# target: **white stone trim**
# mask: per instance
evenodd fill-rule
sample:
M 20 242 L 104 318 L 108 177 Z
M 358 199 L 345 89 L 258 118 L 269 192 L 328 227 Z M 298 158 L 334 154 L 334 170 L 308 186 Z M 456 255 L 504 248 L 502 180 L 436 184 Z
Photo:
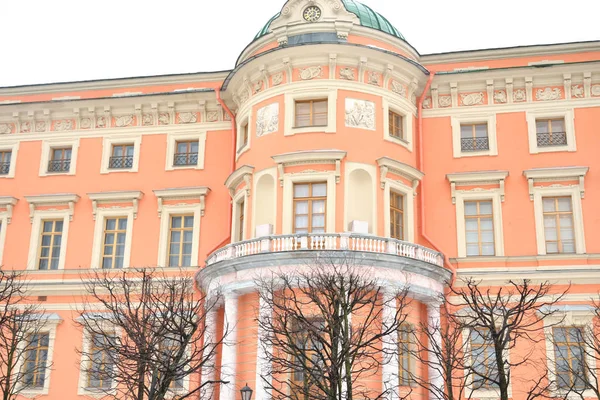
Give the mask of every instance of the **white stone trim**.
M 0 151 L 7 151 L 7 150 L 11 151 L 10 167 L 8 173 L 4 175 L 0 175 L 0 179 L 14 178 L 15 175 L 17 158 L 19 148 L 19 144 L 18 140 L 13 142 L 0 142 Z
M 387 178 L 388 172 L 398 175 L 402 176 L 411 181 L 413 190 L 416 190 L 421 179 L 422 179 L 425 174 L 420 171 L 407 164 L 398 161 L 388 157 L 382 157 L 376 160 L 380 168 L 380 179 L 381 187 L 384 188 L 384 182 Z
M 395 192 L 400 194 L 403 196 L 404 206 L 404 230 L 405 236 L 403 240 L 409 242 L 415 242 L 415 231 L 416 217 L 414 209 L 415 199 L 416 194 L 414 189 L 400 182 L 387 178 L 382 183 L 384 186 L 384 197 L 383 201 L 384 219 L 384 237 L 390 237 L 390 193 Z
M 313 150 L 311 151 L 301 151 L 283 154 L 272 156 L 273 160 L 278 164 L 279 180 L 281 185 L 283 186 L 284 176 L 284 170 L 286 166 L 304 165 L 311 164 L 325 164 L 330 163 L 335 164 L 336 168 L 335 173 L 336 179 L 336 183 L 339 183 L 341 175 L 341 160 L 347 155 L 346 151 L 338 150 Z
M 526 112 L 526 117 L 528 130 L 529 148 L 531 154 L 534 154 L 546 152 L 559 152 L 564 151 L 573 152 L 577 150 L 576 145 L 574 121 L 574 112 L 572 108 L 568 109 L 536 109 Z M 567 141 L 567 145 L 563 146 L 556 146 L 538 147 L 537 143 L 536 120 L 542 118 L 564 118 Z
M 48 333 L 49 337 L 48 350 L 46 362 L 46 370 L 44 383 L 44 387 L 41 389 L 36 389 L 26 388 L 20 391 L 19 395 L 25 397 L 33 399 L 39 396 L 48 395 L 50 386 L 51 373 L 53 360 L 54 347 L 56 336 L 57 325 L 63 321 L 58 317 L 54 319 L 47 315 L 44 315 L 40 318 L 44 318 L 44 326 L 37 330 L 41 333 Z M 21 370 L 23 363 L 23 359 L 17 363 L 17 370 Z M 27 344 L 23 343 L 19 346 L 24 346 Z
M 174 188 L 155 190 L 153 191 L 158 201 L 158 214 L 160 218 L 164 207 L 164 201 L 173 200 L 198 200 L 202 217 L 204 215 L 205 205 L 205 198 L 211 190 L 207 187 L 186 187 L 184 188 Z M 181 204 L 185 206 L 189 204 Z
M 116 381 L 112 379 L 110 390 L 105 388 L 96 390 L 87 387 L 88 375 L 87 370 L 90 366 L 92 360 L 86 355 L 89 354 L 91 343 L 91 333 L 85 329 L 83 333 L 82 352 L 80 363 L 78 386 L 78 390 L 77 394 L 81 396 L 87 396 L 99 399 L 103 398 L 107 396 L 107 392 L 112 395 L 116 395 Z
M 236 162 L 241 155 L 250 149 L 252 139 L 252 135 L 254 131 L 253 126 L 252 109 L 247 114 L 247 116 L 237 119 L 237 128 L 236 151 Z M 242 127 L 247 124 L 248 136 L 248 141 L 246 145 L 242 147 L 239 146 L 243 138 Z
M 326 82 L 321 88 L 303 88 L 295 89 L 285 92 L 284 99 L 284 136 L 310 132 L 316 132 L 335 133 L 337 125 L 337 100 L 338 94 L 337 89 L 330 89 L 326 87 Z M 295 105 L 296 101 L 319 99 L 324 99 L 326 98 L 328 102 L 328 121 L 326 126 L 294 127 L 295 121 Z
M 317 172 L 286 174 L 283 175 L 283 204 L 282 227 L 282 234 L 292 234 L 293 226 L 293 188 L 295 183 L 320 182 L 327 182 L 326 221 L 325 233 L 336 233 L 336 227 L 335 225 L 336 221 L 336 175 L 335 171 L 325 171 L 323 172 Z
M 96 215 L 92 248 L 92 258 L 90 266 L 93 269 L 102 268 L 101 260 L 103 255 L 104 229 L 106 219 L 110 217 L 127 217 L 127 227 L 125 241 L 123 264 L 123 268 L 128 268 L 130 264 L 131 249 L 134 214 L 134 208 L 133 207 L 119 208 L 101 208 L 97 209 L 95 215 Z
M 0 211 L 0 215 L 4 215 L 7 219 L 7 223 L 10 223 L 12 219 L 13 209 L 16 204 L 18 201 L 18 199 L 14 197 L 10 196 L 0 196 L 0 207 L 7 209 L 1 213 Z
M 38 205 L 51 206 L 63 206 L 67 205 L 69 209 L 64 211 L 67 212 L 70 220 L 73 220 L 75 202 L 76 204 L 80 198 L 77 194 L 53 194 L 41 195 L 25 196 L 25 198 L 29 204 L 30 218 L 30 222 L 34 223 L 34 215 L 37 210 L 36 209 Z M 50 212 L 55 210 L 46 210 Z
M 138 172 L 139 168 L 140 150 L 142 137 L 138 133 L 137 135 L 109 136 L 104 137 L 103 141 L 102 158 L 100 172 L 102 174 L 125 172 Z M 134 151 L 132 167 L 128 169 L 109 169 L 109 161 L 112 154 L 112 149 L 113 145 L 123 145 L 126 144 L 133 144 L 134 148 Z
M 221 378 L 229 383 L 221 383 L 219 400 L 235 400 L 237 394 L 236 387 L 236 371 L 237 335 L 238 313 L 238 295 L 234 292 L 230 292 L 224 295 L 224 325 L 229 328 L 226 342 L 222 346 Z
M 377 208 L 378 201 L 377 200 L 377 173 L 375 165 L 351 162 L 345 162 L 344 205 L 344 214 L 343 227 L 344 231 L 349 230 L 350 221 L 348 216 L 350 195 L 350 188 L 349 181 L 351 173 L 357 170 L 361 170 L 369 174 L 372 182 L 371 194 L 372 208 L 371 210 L 373 222 L 369 224 L 368 231 L 373 234 L 377 234 L 378 219 Z
M 207 135 L 206 130 L 188 133 L 170 132 L 167 135 L 167 147 L 165 165 L 165 170 L 168 171 L 184 169 L 194 169 L 199 170 L 204 169 L 205 159 L 206 137 Z M 192 140 L 198 140 L 198 160 L 197 165 L 191 165 L 175 166 L 173 163 L 176 150 L 176 141 L 190 141 Z
M 530 199 L 534 200 L 534 183 L 545 182 L 578 181 L 581 198 L 584 198 L 585 192 L 585 184 L 584 180 L 585 176 L 589 170 L 589 167 L 558 167 L 554 168 L 541 168 L 526 170 L 522 172 L 528 181 Z
M 160 230 L 158 248 L 158 255 L 157 266 L 161 267 L 168 268 L 168 260 L 169 230 L 171 215 L 178 214 L 193 214 L 194 218 L 192 250 L 191 259 L 191 267 L 198 263 L 200 228 L 201 217 L 203 214 L 201 202 L 194 204 L 168 205 L 162 205 L 160 216 Z
M 239 185 L 244 181 L 246 183 L 246 187 L 244 189 L 250 196 L 251 188 L 250 181 L 253 175 L 254 167 L 247 165 L 243 165 L 231 174 L 226 180 L 225 185 L 227 187 L 232 198 L 235 196 L 236 190 Z
M 233 209 L 233 213 L 231 231 L 231 242 L 237 242 L 238 240 L 240 229 L 243 229 L 243 235 L 242 240 L 246 240 L 250 238 L 250 236 L 247 229 L 244 229 L 249 225 L 247 224 L 248 212 L 248 195 L 245 190 L 237 193 L 232 199 Z M 243 201 L 244 207 L 244 227 L 240 227 L 239 222 L 239 206 Z
M 533 197 L 537 247 L 538 255 L 546 255 L 546 249 L 545 232 L 543 218 L 543 204 L 542 200 L 545 197 L 570 196 L 572 201 L 573 219 L 573 230 L 574 230 L 576 254 L 586 254 L 586 248 L 584 230 L 584 224 L 582 212 L 582 204 L 579 185 L 566 186 L 554 185 L 550 187 L 533 186 Z
M 478 171 L 474 172 L 467 172 L 446 174 L 446 176 L 451 185 L 451 189 L 452 203 L 455 204 L 456 200 L 457 187 L 464 186 L 489 185 L 498 185 L 498 189 L 501 201 L 504 202 L 505 188 L 505 181 L 509 174 L 509 171 Z M 471 192 L 478 192 L 485 191 L 485 189 L 480 189 L 476 188 L 471 190 Z
M 42 141 L 42 148 L 39 172 L 39 176 L 71 175 L 76 175 L 76 170 L 77 158 L 80 141 L 79 137 L 75 138 L 70 138 L 48 139 Z M 64 172 L 48 173 L 48 164 L 50 159 L 52 148 L 67 147 L 71 146 L 71 155 L 70 168 L 68 172 Z
M 453 152 L 454 158 L 477 156 L 497 156 L 498 154 L 496 128 L 496 114 L 487 112 L 485 113 L 474 113 L 454 115 L 451 117 Z M 487 126 L 489 149 L 482 151 L 473 151 L 463 152 L 461 144 L 461 124 L 475 124 L 477 123 L 485 123 Z
M 413 110 L 407 106 L 404 102 L 396 101 L 392 96 L 382 97 L 383 115 L 383 139 L 402 146 L 412 152 L 414 144 L 413 139 Z M 405 140 L 394 137 L 389 134 L 389 111 L 392 111 L 402 116 L 403 122 L 402 128 Z
M 3 260 L 4 250 L 7 232 L 9 218 L 7 213 L 5 212 L 0 212 L 0 266 L 4 265 L 3 264 Z
M 42 220 L 51 219 L 63 219 L 63 228 L 61 240 L 61 244 L 59 258 L 58 270 L 63 270 L 65 266 L 70 217 L 69 216 L 69 210 L 48 211 L 34 211 L 27 264 L 27 270 L 38 270 L 37 261 L 38 261 L 42 224 Z
M 108 192 L 88 193 L 88 197 L 92 200 L 92 210 L 94 221 L 96 218 L 99 204 L 116 203 L 126 203 L 131 202 L 133 209 L 133 217 L 137 218 L 139 200 L 143 197 L 144 193 L 140 191 L 116 191 L 114 192 Z

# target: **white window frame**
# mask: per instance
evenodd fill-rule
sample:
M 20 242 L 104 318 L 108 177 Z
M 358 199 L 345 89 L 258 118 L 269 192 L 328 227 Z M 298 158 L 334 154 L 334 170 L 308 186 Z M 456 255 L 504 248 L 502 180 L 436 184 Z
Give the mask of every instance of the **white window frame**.
M 6 238 L 8 225 L 8 214 L 5 212 L 0 212 L 0 266 L 4 265 L 3 264 L 3 258 Z
M 44 395 L 48 395 L 50 386 L 51 370 L 52 370 L 51 366 L 53 362 L 53 356 L 57 325 L 63 321 L 57 314 L 53 314 L 47 315 L 47 314 L 41 317 L 44 318 L 44 326 L 39 329 L 38 332 L 43 333 L 48 333 L 49 335 L 48 352 L 46 362 L 46 369 L 44 383 L 44 387 L 40 389 L 25 388 L 18 394 L 21 396 L 31 398 L 35 398 Z M 24 361 L 22 358 L 17 364 L 17 370 L 21 370 Z M 20 344 L 22 350 L 26 343 L 25 343 Z
M 391 233 L 390 230 L 390 215 L 391 211 L 390 200 L 390 193 L 395 192 L 403 196 L 404 220 L 404 227 L 405 237 L 402 241 L 410 242 L 414 242 L 415 236 L 415 221 L 416 223 L 414 208 L 415 196 L 415 192 L 413 188 L 400 182 L 387 178 L 383 181 L 384 185 L 384 197 L 383 201 L 384 211 L 384 236 L 389 238 Z
M 293 209 L 294 189 L 294 184 L 299 183 L 309 183 L 326 182 L 327 186 L 326 215 L 326 233 L 336 233 L 336 192 L 337 188 L 335 171 L 323 171 L 325 172 L 303 173 L 288 173 L 283 175 L 283 204 L 282 227 L 282 234 L 292 234 L 294 213 Z
M 123 268 L 129 268 L 130 264 L 132 237 L 134 214 L 134 207 L 127 207 L 115 209 L 111 208 L 96 208 L 96 218 L 94 230 L 94 234 L 92 248 L 92 252 L 91 269 L 100 269 L 102 265 L 101 261 L 103 253 L 105 220 L 112 217 L 127 217 L 127 225 L 123 264 Z
M 574 121 L 574 113 L 573 109 L 559 109 L 555 110 L 549 109 L 542 110 L 526 111 L 526 117 L 528 129 L 529 149 L 531 154 L 550 152 L 573 152 L 577 150 L 576 145 Z M 565 128 L 567 141 L 567 145 L 563 146 L 546 146 L 538 147 L 537 140 L 536 119 L 547 119 L 549 118 L 564 118 Z
M 62 138 L 60 139 L 48 139 L 42 141 L 42 149 L 39 176 L 45 176 L 76 175 L 76 168 L 79 144 L 80 144 L 79 138 L 69 139 Z M 51 158 L 51 152 L 53 148 L 66 147 L 71 146 L 71 158 L 69 171 L 63 172 L 56 172 L 48 173 L 48 164 Z
M 172 132 L 167 134 L 167 150 L 166 155 L 165 170 L 169 171 L 185 169 L 191 169 L 200 170 L 204 169 L 205 163 L 206 131 L 200 131 L 202 132 L 188 133 L 182 133 Z M 193 165 L 175 166 L 173 162 L 176 149 L 176 143 L 180 141 L 191 141 L 196 139 L 198 142 L 198 160 L 197 165 Z
M 284 126 L 284 136 L 288 136 L 303 133 L 316 132 L 335 133 L 337 124 L 337 103 L 338 93 L 337 89 L 329 89 L 321 87 L 322 88 L 304 88 L 285 93 L 284 98 L 285 111 Z M 326 126 L 311 127 L 294 127 L 295 123 L 295 105 L 297 101 L 325 99 L 326 98 L 328 102 L 328 121 Z
M 544 328 L 546 351 L 547 366 L 550 378 L 556 376 L 556 357 L 553 336 L 553 327 L 580 327 L 584 329 L 584 335 L 587 329 L 594 329 L 593 319 L 595 318 L 595 314 L 593 310 L 593 306 L 579 305 L 560 305 L 554 307 L 554 314 L 544 318 Z M 589 389 L 583 391 L 581 396 L 577 393 L 566 393 L 557 388 L 555 381 L 550 384 L 550 396 L 564 398 L 566 394 L 568 399 L 577 399 L 594 397 L 593 390 Z M 586 357 L 586 361 L 590 370 L 596 370 L 596 360 L 592 355 L 594 350 L 590 349 L 585 351 Z
M 413 152 L 413 112 L 407 105 L 402 102 L 396 101 L 390 98 L 390 99 L 384 97 L 382 100 L 383 110 L 383 139 L 402 146 Z M 402 125 L 403 133 L 406 139 L 399 139 L 390 135 L 389 130 L 390 123 L 389 116 L 390 111 L 394 112 L 402 116 L 403 121 Z
M 202 206 L 200 202 L 196 204 L 170 205 L 163 205 L 161 214 L 160 229 L 157 266 L 165 268 L 178 268 L 176 267 L 169 267 L 167 263 L 169 239 L 169 228 L 171 217 L 172 215 L 183 214 L 193 214 L 194 218 L 191 263 L 190 268 L 198 268 L 198 264 L 200 227 L 200 222 L 202 214 Z
M 539 255 L 546 255 L 546 247 L 545 232 L 543 218 L 543 197 L 571 197 L 573 214 L 573 227 L 575 239 L 575 254 L 586 254 L 583 214 L 582 216 L 582 205 L 580 187 L 576 186 L 546 187 L 532 186 L 533 197 L 536 232 L 537 247 Z M 549 256 L 560 256 L 572 254 L 554 253 Z
M 237 126 L 237 130 L 236 161 L 244 153 L 250 149 L 251 142 L 253 130 L 252 127 L 252 112 L 250 111 L 246 117 L 238 120 Z M 246 145 L 240 147 L 240 142 L 241 144 L 243 138 L 242 129 L 244 125 L 247 125 L 248 135 L 248 141 Z
M 140 150 L 141 142 L 142 138 L 140 134 L 134 136 L 104 137 L 103 142 L 102 160 L 100 173 L 103 174 L 125 172 L 138 172 L 139 168 Z M 114 145 L 124 145 L 126 144 L 133 144 L 134 148 L 133 162 L 131 169 L 109 169 L 109 161 L 112 154 L 112 149 Z
M 51 211 L 47 210 L 35 210 L 33 214 L 33 219 L 28 257 L 27 268 L 29 270 L 34 270 L 40 272 L 47 272 L 56 271 L 51 269 L 45 270 L 39 270 L 37 261 L 38 261 L 42 223 L 43 220 L 52 219 L 63 219 L 63 227 L 58 267 L 57 270 L 64 270 L 66 259 L 66 254 L 68 238 L 70 218 L 70 211 L 66 209 L 64 210 Z
M 238 242 L 239 233 L 241 228 L 243 230 L 243 236 L 242 240 L 249 240 L 248 229 L 243 229 L 248 226 L 247 222 L 248 210 L 248 200 L 247 191 L 248 190 L 244 189 L 235 194 L 232 200 L 233 206 L 233 218 L 231 230 L 231 234 L 232 242 Z M 244 207 L 244 227 L 240 227 L 239 222 L 239 206 L 243 201 Z
M 99 399 L 107 396 L 107 392 L 113 395 L 116 393 L 116 381 L 113 379 L 109 390 L 105 389 L 101 389 L 95 390 L 92 388 L 87 387 L 88 375 L 87 370 L 89 367 L 92 360 L 86 355 L 89 354 L 91 343 L 91 334 L 88 330 L 84 330 L 83 335 L 82 353 L 80 363 L 78 386 L 78 395 L 83 395 Z M 112 329 L 113 331 L 117 331 L 116 329 Z
M 466 234 L 465 211 L 464 201 L 492 201 L 492 206 L 494 230 L 494 234 L 495 256 L 469 256 L 469 258 L 480 257 L 493 257 L 504 256 L 503 226 L 502 221 L 502 189 L 497 189 L 492 189 L 475 192 L 456 190 L 454 194 L 456 201 L 456 209 L 458 257 L 462 258 L 467 257 Z
M 7 179 L 14 178 L 16 169 L 17 156 L 19 148 L 19 142 L 0 142 L 0 151 L 11 151 L 10 167 L 8 173 L 4 175 L 0 175 L 0 179 Z
M 467 114 L 451 117 L 453 151 L 453 157 L 455 158 L 479 156 L 498 156 L 496 125 L 496 115 L 487 113 L 479 113 L 477 114 Z M 461 144 L 461 125 L 468 124 L 481 124 L 485 123 L 487 126 L 489 149 L 481 151 L 471 151 L 463 152 Z

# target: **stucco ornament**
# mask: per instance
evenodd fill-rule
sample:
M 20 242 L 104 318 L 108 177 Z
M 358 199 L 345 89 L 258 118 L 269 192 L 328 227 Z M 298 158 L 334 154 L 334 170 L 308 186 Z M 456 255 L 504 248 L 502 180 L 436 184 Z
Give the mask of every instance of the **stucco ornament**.
M 560 89 L 558 88 L 552 88 L 546 87 L 548 88 L 541 89 L 537 89 L 536 94 L 536 100 L 544 101 L 555 100 L 559 100 L 561 97 L 562 93 Z
M 264 82 L 261 80 L 258 81 L 253 83 L 253 90 L 255 94 L 260 92 L 263 91 L 264 87 Z
M 92 122 L 91 118 L 89 118 L 85 117 L 87 118 L 82 118 L 80 122 L 80 127 L 83 129 L 90 129 L 92 126 Z
M 42 132 L 46 131 L 46 126 L 47 126 L 45 121 L 37 121 L 35 124 L 35 131 L 38 132 Z
M 432 105 L 432 101 L 431 98 L 425 98 L 422 105 L 423 109 L 430 109 Z
M 584 89 L 582 85 L 573 85 L 571 89 L 572 97 L 575 98 L 583 98 L 584 96 Z
M 347 127 L 359 128 L 373 130 L 375 129 L 375 104 L 372 102 L 364 100 L 352 99 L 346 99 L 345 108 L 345 123 Z
M 439 106 L 443 108 L 450 107 L 452 103 L 452 99 L 451 96 L 440 96 L 438 100 Z
M 134 116 L 132 115 L 122 115 L 124 116 L 119 116 L 115 117 L 115 126 L 118 127 L 125 127 L 132 126 L 134 123 Z
M 207 114 L 207 121 L 209 122 L 213 122 L 218 121 L 218 111 L 209 111 Z
M 163 112 L 164 113 L 159 113 L 158 118 L 158 124 L 161 125 L 169 125 L 170 121 L 170 117 L 169 113 Z
M 243 89 L 242 90 L 239 95 L 240 103 L 242 104 L 246 102 L 249 99 L 250 95 L 248 91 L 249 90 Z
M 197 114 L 192 112 L 182 112 L 178 114 L 178 123 L 183 124 L 196 123 L 197 121 Z
M 477 93 L 461 94 L 460 96 L 462 104 L 462 105 L 467 106 L 479 105 L 483 104 L 484 96 L 483 92 L 479 92 Z
M 355 80 L 355 74 L 354 69 L 346 67 L 344 67 L 340 69 L 340 77 L 341 79 L 350 80 Z
M 524 89 L 515 89 L 513 93 L 513 101 L 518 102 L 522 102 L 526 101 L 527 98 L 526 93 Z
M 274 103 L 263 107 L 257 111 L 256 132 L 257 138 L 277 131 L 279 123 L 279 103 Z
M 148 126 L 153 125 L 154 121 L 153 115 L 149 113 L 145 113 L 142 117 L 142 125 L 144 126 Z
M 303 80 L 310 80 L 319 77 L 321 77 L 322 73 L 322 67 L 320 66 L 311 66 L 313 67 L 308 67 L 300 70 L 300 78 Z
M 494 102 L 498 104 L 502 104 L 507 103 L 507 96 L 506 91 L 503 90 L 499 90 L 494 92 Z
M 106 118 L 103 116 L 101 116 L 97 118 L 97 122 L 96 123 L 98 128 L 105 128 L 106 126 Z
M 377 72 L 372 71 L 368 71 L 368 83 L 374 85 L 379 86 L 380 84 L 380 74 Z
M 600 96 L 600 85 L 593 85 L 591 88 L 591 95 L 594 96 Z
M 283 80 L 283 72 L 279 72 L 279 73 L 273 75 L 272 78 L 272 84 L 275 86 L 282 84 Z
M 404 85 L 397 81 L 393 80 L 391 84 L 391 90 L 395 93 L 403 97 L 406 97 L 407 91 L 406 92 L 406 88 Z
M 20 127 L 20 131 L 23 133 L 27 133 L 31 132 L 31 123 L 27 121 L 26 121 L 22 123 L 21 123 Z
M 0 134 L 8 134 L 12 133 L 12 128 L 10 124 L 3 123 L 1 124 L 0 125 Z
M 72 130 L 73 128 L 73 121 L 71 120 L 58 120 L 54 122 L 54 130 L 57 131 L 63 131 Z

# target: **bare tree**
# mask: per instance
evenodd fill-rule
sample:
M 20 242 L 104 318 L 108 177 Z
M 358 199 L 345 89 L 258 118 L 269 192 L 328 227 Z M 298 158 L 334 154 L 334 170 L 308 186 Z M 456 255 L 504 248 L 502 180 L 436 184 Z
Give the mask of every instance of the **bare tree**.
M 42 333 L 47 318 L 39 309 L 39 305 L 35 303 L 25 302 L 26 290 L 26 282 L 19 273 L 0 270 L 0 391 L 3 400 L 15 400 L 20 393 L 29 388 L 38 388 L 44 386 L 47 371 L 51 366 L 42 350 L 42 355 L 37 349 L 47 347 L 48 335 Z
M 83 328 L 87 342 L 80 351 L 82 364 L 88 378 L 86 385 L 88 390 L 107 394 L 122 399 L 149 400 L 203 398 L 210 387 L 221 381 L 200 380 L 200 373 L 214 369 L 216 352 L 227 333 L 227 327 L 221 336 L 206 335 L 208 314 L 215 310 L 219 296 L 208 297 L 194 290 L 193 278 L 182 273 L 170 274 L 151 269 L 132 269 L 125 271 L 96 273 L 84 282 L 89 297 L 76 322 Z M 184 388 L 186 381 L 190 389 Z
M 358 266 L 352 255 L 346 252 L 323 252 L 304 267 L 292 273 L 280 272 L 270 277 L 257 280 L 261 301 L 268 306 L 269 312 L 258 317 L 259 328 L 263 335 L 260 339 L 268 370 L 261 371 L 266 388 L 274 399 L 312 399 L 335 400 L 359 398 L 377 399 L 386 395 L 391 389 L 391 382 L 385 382 L 382 393 L 375 393 L 361 384 L 362 379 L 375 375 L 390 358 L 396 356 L 398 349 L 398 332 L 405 320 L 408 302 L 405 290 L 382 289 L 380 282 L 374 279 L 370 268 Z
M 466 334 L 465 340 L 469 342 L 462 347 L 467 351 L 463 362 L 469 378 L 471 391 L 478 389 L 491 389 L 497 391 L 501 400 L 508 400 L 510 396 L 509 389 L 512 378 L 512 370 L 519 367 L 535 368 L 538 372 L 536 380 L 520 382 L 528 388 L 527 399 L 531 400 L 546 395 L 551 383 L 543 356 L 536 357 L 536 344 L 545 341 L 544 329 L 549 327 L 547 322 L 544 327 L 544 321 L 556 313 L 555 305 L 563 298 L 566 291 L 556 294 L 552 294 L 552 286 L 547 282 L 533 284 L 528 280 L 508 282 L 499 288 L 481 287 L 479 282 L 472 279 L 465 279 L 460 286 L 449 286 L 449 307 L 457 311 L 452 313 L 452 319 L 460 321 L 459 325 Z M 529 343 L 529 350 L 524 354 L 512 351 L 520 341 Z

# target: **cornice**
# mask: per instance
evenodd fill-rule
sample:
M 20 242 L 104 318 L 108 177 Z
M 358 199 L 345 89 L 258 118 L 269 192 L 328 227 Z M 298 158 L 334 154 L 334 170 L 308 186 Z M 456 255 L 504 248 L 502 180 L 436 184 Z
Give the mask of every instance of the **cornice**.
M 173 188 L 154 190 L 153 191 L 158 200 L 158 213 L 160 218 L 163 210 L 164 201 L 175 200 L 199 200 L 200 202 L 201 215 L 204 216 L 205 204 L 205 198 L 210 191 L 209 187 L 188 187 L 184 188 Z
M 553 168 L 544 168 L 532 169 L 523 171 L 523 174 L 528 181 L 529 194 L 532 201 L 534 197 L 535 183 L 544 182 L 552 182 L 577 181 L 579 186 L 580 196 L 584 199 L 585 191 L 585 184 L 584 179 L 590 167 L 555 167 Z
M 341 160 L 345 157 L 347 153 L 341 150 L 314 150 L 312 151 L 302 151 L 283 154 L 272 156 L 273 160 L 278 164 L 278 169 L 280 184 L 283 185 L 284 174 L 284 170 L 286 166 L 313 164 L 335 164 L 336 169 L 335 171 L 336 183 L 340 183 L 341 173 Z
M 7 219 L 7 223 L 11 223 L 13 211 L 14 206 L 15 206 L 18 201 L 18 199 L 14 197 L 10 196 L 0 196 L 0 207 L 4 208 L 7 210 L 4 212 L 0 213 L 0 215 L 5 214 Z
M 424 173 L 409 165 L 393 159 L 389 157 L 382 157 L 377 159 L 377 163 L 380 168 L 380 181 L 382 190 L 385 186 L 385 181 L 386 181 L 388 172 L 405 177 L 411 181 L 413 186 L 413 190 L 416 190 L 420 181 L 424 177 Z
M 134 215 L 134 218 L 137 218 L 138 204 L 139 200 L 143 197 L 144 193 L 140 191 L 116 191 L 112 192 L 87 193 L 88 196 L 92 202 L 93 218 L 96 219 L 97 209 L 98 204 L 107 203 L 132 202 Z
M 244 165 L 239 168 L 230 175 L 225 182 L 225 186 L 229 189 L 229 192 L 232 198 L 234 197 L 236 188 L 242 181 L 246 181 L 246 185 L 245 189 L 247 194 L 250 195 L 250 180 L 253 174 L 254 166 Z
M 477 171 L 473 172 L 464 172 L 447 174 L 446 177 L 451 185 L 451 192 L 452 204 L 456 204 L 457 193 L 463 193 L 466 191 L 460 191 L 456 189 L 461 186 L 484 185 L 498 185 L 498 189 L 493 189 L 494 192 L 499 192 L 501 201 L 504 202 L 505 190 L 505 180 L 509 175 L 509 171 Z M 472 191 L 485 191 L 485 189 L 476 188 Z
M 30 222 L 33 222 L 34 214 L 38 206 L 68 206 L 68 214 L 71 221 L 74 213 L 74 205 L 79 201 L 80 197 L 77 194 L 67 193 L 65 194 L 52 194 L 36 195 L 24 196 L 29 204 L 30 214 Z

